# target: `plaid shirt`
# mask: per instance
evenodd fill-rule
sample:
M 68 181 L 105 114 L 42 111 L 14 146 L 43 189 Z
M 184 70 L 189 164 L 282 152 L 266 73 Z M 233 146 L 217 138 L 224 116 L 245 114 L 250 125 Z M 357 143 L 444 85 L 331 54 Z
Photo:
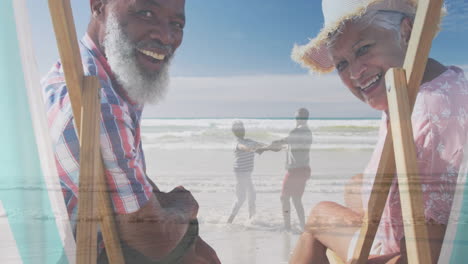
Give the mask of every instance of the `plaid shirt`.
M 145 163 L 140 134 L 140 125 L 142 110 L 142 106 L 134 103 L 128 98 L 125 92 L 117 83 L 114 78 L 106 59 L 87 34 L 80 42 L 80 49 L 85 75 L 98 76 L 102 87 L 100 91 L 101 95 L 100 103 L 101 103 L 100 141 L 107 181 L 115 212 L 119 214 L 128 214 L 137 211 L 148 201 L 152 194 L 152 186 L 147 180 L 145 170 Z M 47 111 L 48 123 L 52 137 L 54 152 L 62 189 L 73 230 L 76 235 L 77 205 L 78 201 L 79 151 L 79 140 L 75 131 L 73 114 L 67 90 L 61 63 L 57 62 L 43 79 L 42 84 Z

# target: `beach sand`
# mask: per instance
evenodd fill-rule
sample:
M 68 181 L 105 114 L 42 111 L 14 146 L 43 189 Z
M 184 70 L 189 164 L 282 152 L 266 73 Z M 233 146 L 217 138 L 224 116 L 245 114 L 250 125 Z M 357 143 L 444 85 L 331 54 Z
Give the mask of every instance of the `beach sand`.
M 163 191 L 169 191 L 178 185 L 182 185 L 191 191 L 199 203 L 200 234 L 216 251 L 222 262 L 226 264 L 287 263 L 291 252 L 294 248 L 300 233 L 296 214 L 294 208 L 292 212 L 292 221 L 293 229 L 290 233 L 284 231 L 279 197 L 283 177 L 285 173 L 284 165 L 285 157 L 284 152 L 268 152 L 256 156 L 254 171 L 252 175 L 257 192 L 257 213 L 255 218 L 249 220 L 247 216 L 247 203 L 243 205 L 233 224 L 226 224 L 234 199 L 235 178 L 232 172 L 233 152 L 225 150 L 192 150 L 188 149 L 172 150 L 164 150 L 152 148 L 145 148 L 148 174 Z M 306 215 L 314 205 L 320 201 L 326 200 L 343 203 L 343 191 L 344 185 L 349 178 L 363 170 L 371 154 L 371 150 L 312 150 L 310 154 L 311 160 L 312 178 L 308 181 L 303 200 Z

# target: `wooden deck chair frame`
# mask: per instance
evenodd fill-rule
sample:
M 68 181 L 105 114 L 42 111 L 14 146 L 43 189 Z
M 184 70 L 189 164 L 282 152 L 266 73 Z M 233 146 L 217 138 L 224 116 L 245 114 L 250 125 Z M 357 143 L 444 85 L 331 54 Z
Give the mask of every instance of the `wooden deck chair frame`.
M 49 0 L 49 6 L 68 92 L 72 108 L 77 133 L 80 140 L 80 165 L 78 207 L 78 213 L 76 237 L 76 264 L 92 264 L 97 262 L 97 225 L 100 224 L 109 264 L 123 264 L 125 261 L 115 223 L 114 214 L 106 182 L 104 168 L 100 150 L 100 112 L 99 91 L 101 87 L 98 76 L 84 76 L 81 56 L 78 44 L 70 0 Z M 161 259 L 158 263 L 175 263 L 185 252 L 185 245 L 194 241 L 190 238 L 198 235 L 198 220 L 191 220 L 189 228 L 180 242 L 173 250 Z
M 419 0 L 413 30 L 404 64 L 403 69 L 391 69 L 386 75 L 391 123 L 391 128 L 388 132 L 365 218 L 351 263 L 366 263 L 383 210 L 395 171 L 395 160 L 398 173 L 398 181 L 411 188 L 411 192 L 402 192 L 401 199 L 403 218 L 413 224 L 410 228 L 405 228 L 405 238 L 412 238 L 406 243 L 409 263 L 431 263 L 430 251 L 427 242 L 427 231 L 425 225 L 413 225 L 417 221 L 424 221 L 421 190 L 419 182 L 411 125 L 411 113 L 422 78 L 433 38 L 435 34 L 443 0 Z M 99 80 L 94 76 L 84 76 L 71 7 L 69 0 L 49 0 L 49 5 L 73 112 L 75 123 L 80 140 L 80 187 L 77 232 L 77 263 L 97 263 L 97 222 L 101 225 L 105 245 L 110 263 L 124 263 L 109 197 L 107 191 L 99 145 L 99 128 L 100 110 L 98 98 Z
M 396 171 L 399 184 L 399 188 L 410 188 L 400 192 L 402 211 L 404 221 L 411 224 L 404 227 L 408 259 L 408 263 L 432 263 L 425 222 L 422 192 L 418 171 L 416 155 L 411 123 L 411 114 L 425 69 L 432 42 L 437 30 L 442 8 L 442 0 L 419 0 L 411 37 L 408 46 L 403 68 L 391 69 L 386 73 L 386 82 L 391 128 L 387 132 L 381 158 L 372 189 L 367 210 L 353 256 L 351 263 L 366 263 L 387 199 L 392 181 Z
M 403 68 L 392 68 L 386 74 L 386 82 L 390 121 L 390 129 L 388 129 L 381 157 L 369 200 L 368 209 L 364 217 L 363 222 L 353 255 L 350 263 L 357 264 L 366 263 L 379 225 L 393 179 L 396 171 L 400 189 L 407 188 L 400 193 L 403 219 L 407 224 L 404 229 L 407 249 L 408 263 L 432 263 L 424 214 L 422 192 L 418 171 L 416 155 L 411 123 L 411 115 L 419 88 L 423 77 L 432 41 L 436 33 L 441 12 L 443 0 L 419 0 L 416 14 L 406 56 L 404 61 Z M 339 262 L 334 254 L 327 253 L 330 260 L 335 263 Z
M 72 107 L 77 134 L 80 140 L 80 164 L 77 231 L 76 240 L 76 264 L 91 264 L 97 262 L 97 225 L 100 224 L 108 258 L 110 263 L 124 264 L 124 260 L 114 219 L 114 215 L 107 189 L 103 164 L 101 159 L 99 138 L 100 130 L 100 114 L 99 91 L 100 87 L 99 79 L 95 76 L 84 76 L 83 69 L 70 0 L 49 0 L 49 6 L 68 91 Z
M 467 219 L 468 214 L 467 213 L 466 201 L 468 198 L 468 184 L 467 180 L 468 176 L 468 142 L 465 142 L 464 149 L 464 156 L 462 164 L 460 168 L 457 180 L 457 185 L 454 196 L 449 220 L 445 234 L 443 244 L 438 262 L 439 264 L 458 263 L 466 262 L 466 257 L 468 254 L 468 232 L 466 232 L 468 224 Z

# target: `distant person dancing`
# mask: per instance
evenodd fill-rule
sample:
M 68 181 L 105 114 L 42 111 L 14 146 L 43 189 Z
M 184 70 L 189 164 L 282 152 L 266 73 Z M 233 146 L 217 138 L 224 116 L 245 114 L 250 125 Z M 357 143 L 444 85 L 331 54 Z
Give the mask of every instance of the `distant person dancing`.
M 309 157 L 310 147 L 312 143 L 312 134 L 307 124 L 309 114 L 308 110 L 304 108 L 301 108 L 296 111 L 296 126 L 289 134 L 286 138 L 274 141 L 267 147 L 258 150 L 260 153 L 267 150 L 276 151 L 280 151 L 283 146 L 287 145 L 286 166 L 287 172 L 283 181 L 281 199 L 285 230 L 291 230 L 291 225 L 290 214 L 291 208 L 290 203 L 291 197 L 298 216 L 300 228 L 304 230 L 305 222 L 304 208 L 302 202 L 302 197 L 306 186 L 306 182 L 310 177 L 311 172 L 309 162 Z
M 232 126 L 232 132 L 237 137 L 237 143 L 234 152 L 235 156 L 234 163 L 234 170 L 236 177 L 236 200 L 233 206 L 231 214 L 227 222 L 232 223 L 239 210 L 245 201 L 248 195 L 249 213 L 249 219 L 255 215 L 256 209 L 255 201 L 256 199 L 256 195 L 251 176 L 254 168 L 254 159 L 255 151 L 260 148 L 265 146 L 265 145 L 250 139 L 245 138 L 245 129 L 242 121 L 235 121 Z

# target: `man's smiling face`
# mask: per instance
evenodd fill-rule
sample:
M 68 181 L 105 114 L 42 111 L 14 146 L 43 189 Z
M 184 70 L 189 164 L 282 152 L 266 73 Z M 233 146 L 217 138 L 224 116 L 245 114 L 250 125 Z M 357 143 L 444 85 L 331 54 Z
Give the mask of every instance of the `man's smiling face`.
M 183 36 L 183 29 L 185 25 L 185 14 L 184 10 L 185 4 L 185 0 L 114 0 L 115 3 L 110 3 L 109 8 L 111 8 L 124 34 L 128 37 L 128 39 L 134 46 L 134 51 L 139 67 L 148 73 L 159 71 L 168 61 L 175 51 L 181 44 Z M 107 12 L 108 15 L 112 12 Z
M 154 102 L 163 97 L 165 93 L 169 78 L 168 73 L 169 64 L 176 49 L 180 46 L 183 36 L 183 29 L 185 25 L 184 0 L 115 0 L 106 2 L 105 11 L 104 25 L 99 38 L 103 50 L 111 68 L 119 82 L 127 92 L 131 99 L 138 103 Z

